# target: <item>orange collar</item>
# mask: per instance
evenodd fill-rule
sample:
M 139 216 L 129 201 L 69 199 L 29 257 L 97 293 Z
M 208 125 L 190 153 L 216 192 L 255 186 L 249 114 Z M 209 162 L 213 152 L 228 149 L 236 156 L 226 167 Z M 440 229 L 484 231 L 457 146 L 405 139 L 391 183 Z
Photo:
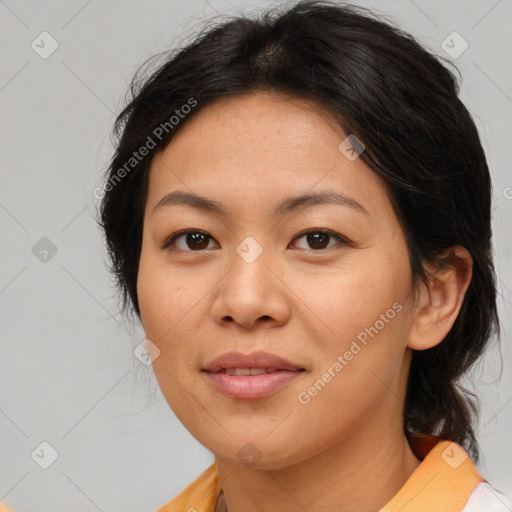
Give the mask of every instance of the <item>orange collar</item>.
M 462 510 L 471 494 L 478 484 L 484 481 L 478 472 L 464 449 L 454 442 L 423 434 L 413 434 L 408 437 L 411 448 L 422 462 L 395 496 L 382 508 L 380 512 L 438 512 L 441 505 L 443 512 L 458 512 Z
M 464 449 L 454 442 L 423 434 L 411 434 L 408 439 L 412 450 L 422 462 L 395 496 L 379 512 L 438 512 L 441 505 L 443 512 L 460 512 L 463 508 L 476 486 L 484 480 L 479 474 Z M 218 469 L 215 462 L 174 499 L 155 512 L 182 512 L 186 510 L 194 510 L 198 512 L 213 512 L 222 491 Z

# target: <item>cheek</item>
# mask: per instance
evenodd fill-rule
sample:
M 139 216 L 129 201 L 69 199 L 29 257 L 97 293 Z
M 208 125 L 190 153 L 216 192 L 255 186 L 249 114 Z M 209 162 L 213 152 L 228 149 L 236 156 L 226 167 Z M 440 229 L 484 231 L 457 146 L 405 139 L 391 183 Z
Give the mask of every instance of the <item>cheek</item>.
M 403 362 L 407 330 L 410 326 L 408 294 L 409 289 L 408 272 L 399 272 L 400 266 L 388 258 L 379 257 L 334 273 L 329 279 L 329 288 L 322 293 L 316 287 L 304 285 L 305 301 L 315 305 L 311 308 L 321 320 L 310 324 L 309 338 L 315 346 L 316 355 L 310 385 L 322 390 L 303 411 L 310 414 L 319 413 L 330 404 L 337 403 L 340 407 L 333 415 L 329 428 L 336 428 L 336 424 L 346 422 L 346 411 L 352 411 L 355 417 L 375 406 L 389 394 L 389 389 L 398 389 L 400 370 Z M 311 397 L 306 386 L 304 390 L 306 399 Z
M 153 360 L 152 368 L 162 393 L 168 404 L 182 422 L 190 422 L 191 418 L 187 416 L 194 409 L 187 399 L 191 390 L 190 376 L 197 370 L 193 365 L 192 359 L 198 348 L 193 346 L 194 338 L 184 330 L 193 330 L 191 322 L 194 305 L 197 305 L 199 292 L 194 293 L 194 286 L 187 282 L 177 273 L 169 273 L 156 258 L 147 257 L 142 253 L 138 272 L 137 289 L 141 318 L 146 337 L 159 348 L 160 354 Z
M 184 389 L 195 385 L 194 379 L 197 372 L 197 355 L 201 350 L 201 340 L 198 336 L 206 316 L 204 311 L 205 295 L 212 284 L 202 279 L 191 279 L 190 274 L 170 270 L 161 256 L 143 253 L 140 261 L 137 287 L 141 318 L 146 337 L 159 348 L 161 354 L 152 362 L 153 370 L 162 391 L 172 408 L 179 407 L 180 397 L 184 396 Z
M 142 322 L 147 336 L 161 348 L 160 344 L 167 345 L 167 340 L 172 340 L 174 332 L 186 328 L 193 329 L 198 326 L 191 325 L 193 316 L 191 312 L 199 303 L 204 293 L 199 283 L 192 282 L 179 272 L 170 272 L 160 257 L 146 256 L 142 253 L 139 269 L 137 284 L 137 290 Z
M 324 348 L 328 339 L 338 342 L 351 340 L 366 328 L 374 325 L 377 320 L 391 308 L 395 302 L 402 303 L 407 292 L 406 274 L 397 274 L 386 259 L 373 262 L 368 257 L 364 261 L 331 269 L 320 277 L 312 273 L 305 275 L 301 278 L 297 294 L 301 299 L 302 304 L 310 311 L 312 320 L 310 325 L 317 335 L 311 340 Z M 394 316 L 395 311 L 391 310 L 390 316 Z

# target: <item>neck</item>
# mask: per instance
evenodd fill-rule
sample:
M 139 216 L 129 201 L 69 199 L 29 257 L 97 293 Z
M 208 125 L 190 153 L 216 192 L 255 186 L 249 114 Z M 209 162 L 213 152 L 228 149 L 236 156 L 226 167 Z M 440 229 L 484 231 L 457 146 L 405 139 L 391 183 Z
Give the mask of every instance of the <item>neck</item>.
M 295 512 L 300 509 L 314 512 L 373 512 L 384 506 L 401 488 L 420 463 L 412 451 L 403 432 L 403 424 L 399 422 L 384 432 L 375 432 L 375 423 L 371 422 L 350 436 L 310 458 L 294 465 L 278 469 L 266 470 L 251 469 L 228 459 L 216 457 L 215 461 L 218 467 L 228 512 L 269 512 L 277 510 L 284 512 Z

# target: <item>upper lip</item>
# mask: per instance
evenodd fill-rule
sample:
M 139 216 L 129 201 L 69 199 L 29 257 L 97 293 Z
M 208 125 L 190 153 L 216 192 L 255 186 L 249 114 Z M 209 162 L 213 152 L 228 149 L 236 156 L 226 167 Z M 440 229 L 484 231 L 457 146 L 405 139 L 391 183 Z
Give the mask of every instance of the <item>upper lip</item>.
M 292 371 L 305 370 L 301 366 L 293 363 L 277 355 L 259 351 L 246 354 L 235 352 L 230 352 L 222 354 L 211 361 L 205 366 L 204 370 L 211 372 L 217 372 L 223 369 L 230 368 L 263 368 L 275 370 L 285 370 Z

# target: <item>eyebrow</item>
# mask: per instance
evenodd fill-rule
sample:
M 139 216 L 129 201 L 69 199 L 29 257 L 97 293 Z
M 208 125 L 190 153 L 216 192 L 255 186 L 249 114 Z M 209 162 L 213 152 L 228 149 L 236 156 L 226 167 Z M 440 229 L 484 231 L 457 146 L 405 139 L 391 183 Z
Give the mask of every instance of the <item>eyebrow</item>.
M 287 214 L 295 210 L 321 204 L 334 204 L 349 207 L 366 215 L 370 215 L 367 209 L 360 203 L 354 199 L 334 190 L 324 190 L 326 191 L 313 192 L 289 197 L 283 200 L 275 207 L 274 216 Z M 173 205 L 187 205 L 199 210 L 220 215 L 225 217 L 229 215 L 228 209 L 220 202 L 190 192 L 174 191 L 162 197 L 153 210 L 153 214 L 159 209 Z

